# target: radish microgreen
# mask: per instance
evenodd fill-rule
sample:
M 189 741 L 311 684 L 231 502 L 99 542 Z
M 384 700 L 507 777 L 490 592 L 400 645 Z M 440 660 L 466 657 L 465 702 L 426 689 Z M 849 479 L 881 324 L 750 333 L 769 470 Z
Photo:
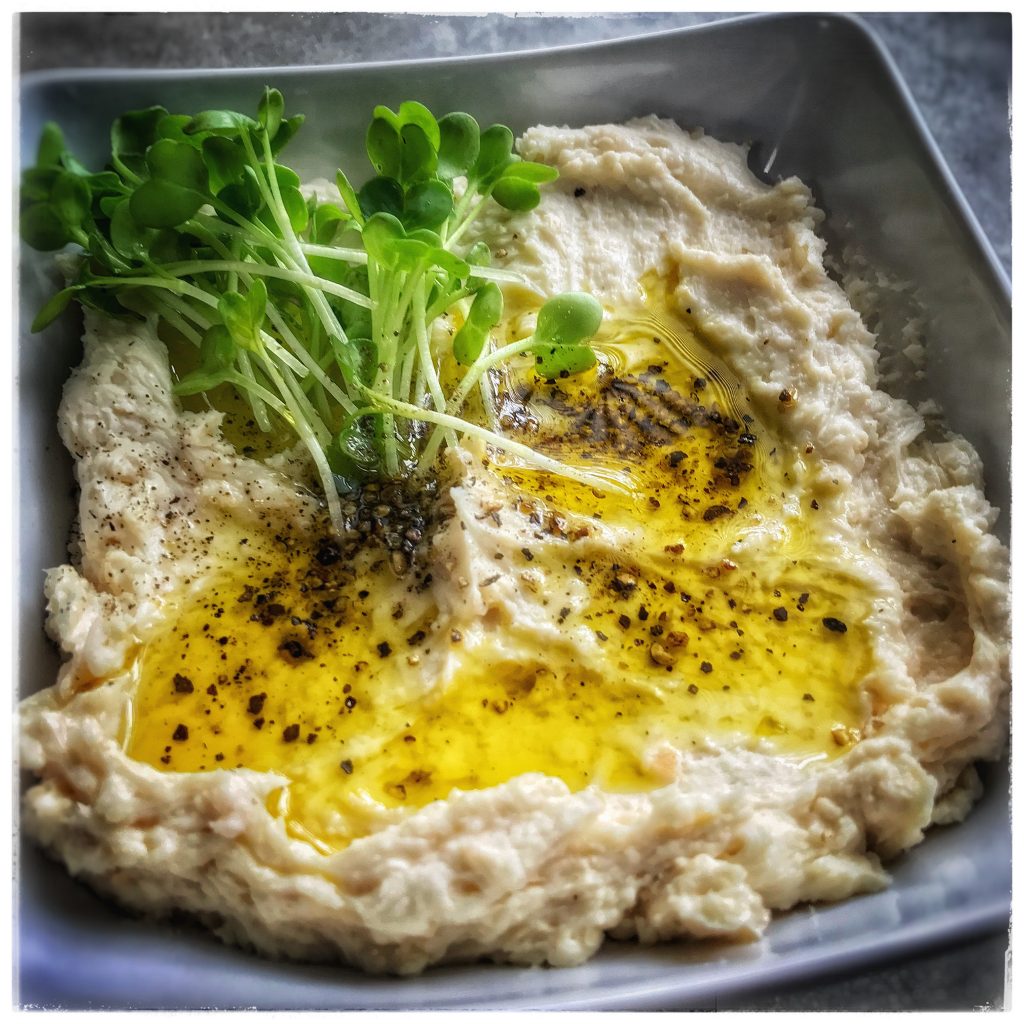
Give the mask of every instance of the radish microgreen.
M 553 378 L 587 371 L 597 360 L 588 343 L 601 324 L 602 309 L 591 296 L 559 295 L 541 306 L 533 336 L 494 349 L 491 335 L 504 314 L 500 282 L 519 280 L 514 272 L 492 268 L 490 247 L 480 240 L 465 251 L 459 240 L 490 202 L 514 212 L 532 210 L 541 200 L 541 186 L 558 178 L 556 169 L 518 157 L 510 128 L 496 124 L 482 130 L 471 115 L 456 111 L 438 119 L 420 102 L 375 107 L 364 145 L 375 174 L 356 190 L 342 170 L 337 171 L 338 202 L 306 195 L 296 172 L 279 161 L 279 154 L 303 124 L 302 115 L 287 117 L 281 92 L 266 88 L 254 118 L 228 109 L 176 115 L 159 106 L 125 113 L 112 124 L 108 168 L 93 174 L 69 152 L 57 124 L 44 126 L 35 165 L 22 174 L 21 234 L 28 246 L 48 252 L 74 243 L 84 251 L 75 278 L 38 311 L 32 331 L 49 326 L 73 300 L 112 316 L 160 318 L 199 349 L 199 366 L 175 384 L 178 395 L 196 394 L 228 382 L 248 402 L 262 430 L 283 426 L 296 434 L 313 457 L 335 528 L 343 527 L 338 496 L 368 477 L 430 472 L 441 448 L 464 436 L 479 438 L 533 466 L 604 486 L 603 482 L 459 416 L 474 388 L 486 386 L 488 370 L 516 355 L 532 354 L 538 375 Z M 439 371 L 450 355 L 465 372 L 446 393 Z M 458 331 L 434 330 L 437 318 L 455 313 Z

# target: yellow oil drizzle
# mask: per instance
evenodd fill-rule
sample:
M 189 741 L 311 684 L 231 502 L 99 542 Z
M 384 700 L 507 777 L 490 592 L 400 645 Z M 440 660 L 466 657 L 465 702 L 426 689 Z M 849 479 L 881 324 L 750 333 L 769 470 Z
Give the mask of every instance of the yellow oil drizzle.
M 603 369 L 569 381 L 537 383 L 525 364 L 507 371 L 505 385 L 529 387 L 527 441 L 558 458 L 628 474 L 630 493 L 601 492 L 500 459 L 495 464 L 520 492 L 519 509 L 533 515 L 544 540 L 521 554 L 510 571 L 538 570 L 544 582 L 536 599 L 558 640 L 543 645 L 514 618 L 472 643 L 441 625 L 427 581 L 399 582 L 381 560 L 365 562 L 356 577 L 333 577 L 317 562 L 316 538 L 296 538 L 289 544 L 251 537 L 247 557 L 180 604 L 167 633 L 143 650 L 128 749 L 133 757 L 172 772 L 243 768 L 281 773 L 289 782 L 272 803 L 295 834 L 322 849 L 335 849 L 381 824 L 380 808 L 419 807 L 452 791 L 492 786 L 530 770 L 558 776 L 575 790 L 594 783 L 615 791 L 638 791 L 665 784 L 672 764 L 656 752 L 712 739 L 727 744 L 767 743 L 778 755 L 806 761 L 836 756 L 857 739 L 863 718 L 858 685 L 873 663 L 867 619 L 873 595 L 847 567 L 851 558 L 819 528 L 814 473 L 750 404 L 739 383 L 689 324 L 655 301 L 614 316 L 596 341 Z M 634 542 L 607 558 L 579 559 L 570 540 L 552 542 L 548 524 L 567 512 L 601 527 L 628 527 Z M 630 408 L 663 416 L 663 399 L 697 422 L 651 434 L 627 419 Z M 585 419 L 601 406 L 628 415 L 610 435 L 587 436 Z M 565 598 L 583 580 L 588 585 L 583 606 Z

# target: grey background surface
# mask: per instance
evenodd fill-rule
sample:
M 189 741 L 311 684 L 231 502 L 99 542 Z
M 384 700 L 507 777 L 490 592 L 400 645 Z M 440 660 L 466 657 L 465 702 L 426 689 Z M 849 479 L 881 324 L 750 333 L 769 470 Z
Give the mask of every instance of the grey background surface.
M 567 17 L 505 16 L 421 16 L 406 14 L 61 14 L 22 14 L 17 26 L 21 71 L 79 67 L 225 67 L 340 63 L 500 52 L 614 38 L 681 27 L 727 16 L 723 14 L 666 13 Z M 1007 272 L 1011 269 L 1009 95 L 1011 55 L 1009 14 L 872 14 L 863 17 L 889 49 L 953 173 Z M 1002 1007 L 1007 936 L 999 932 L 960 947 L 940 949 L 914 959 L 781 991 L 764 991 L 718 1002 L 720 1010 L 904 1010 L 993 1008 Z

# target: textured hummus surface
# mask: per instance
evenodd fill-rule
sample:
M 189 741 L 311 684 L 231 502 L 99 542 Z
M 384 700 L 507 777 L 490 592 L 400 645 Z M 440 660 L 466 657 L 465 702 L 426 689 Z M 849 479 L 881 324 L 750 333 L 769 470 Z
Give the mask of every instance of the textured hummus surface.
M 921 841 L 929 825 L 963 819 L 980 790 L 972 763 L 1001 754 L 1008 715 L 1007 555 L 991 531 L 996 514 L 983 497 L 978 457 L 962 438 L 929 439 L 914 408 L 875 389 L 873 340 L 837 283 L 826 274 L 811 193 L 795 178 L 770 187 L 748 172 L 745 151 L 650 117 L 622 126 L 530 129 L 520 143 L 523 158 L 553 163 L 561 175 L 536 212 L 481 225 L 493 247 L 543 294 L 586 289 L 607 304 L 633 299 L 645 274 L 668 282 L 670 303 L 695 317 L 757 402 L 774 409 L 783 388 L 798 397 L 779 428 L 788 442 L 809 453 L 835 499 L 829 529 L 860 553 L 855 570 L 872 583 L 873 668 L 862 684 L 864 738 L 836 759 L 801 765 L 754 744 L 705 743 L 657 754 L 667 766 L 665 785 L 645 793 L 607 793 L 594 785 L 574 792 L 560 779 L 530 773 L 486 790 L 459 792 L 414 811 L 381 814 L 376 832 L 328 855 L 295 837 L 268 808 L 268 796 L 288 780 L 242 768 L 198 773 L 159 771 L 124 752 L 136 653 L 162 626 L 167 603 L 214 571 L 223 524 L 314 523 L 316 498 L 296 485 L 301 459 L 245 459 L 221 438 L 219 413 L 182 413 L 173 399 L 166 351 L 150 326 L 87 320 L 84 361 L 68 382 L 60 412 L 61 435 L 76 461 L 80 517 L 69 562 L 47 574 L 48 629 L 66 657 L 58 681 L 22 705 L 23 765 L 38 778 L 24 799 L 23 826 L 77 876 L 132 908 L 153 913 L 192 912 L 226 939 L 281 957 L 352 962 L 374 971 L 416 972 L 435 962 L 484 957 L 521 963 L 578 964 L 595 953 L 606 935 L 649 942 L 688 937 L 756 938 L 775 912 L 805 901 L 832 901 L 887 885 L 884 861 Z M 501 529 L 471 514 L 487 497 L 486 471 L 467 452 L 452 496 L 472 530 L 444 529 L 433 540 L 437 601 L 447 624 L 471 638 L 498 614 L 530 621 L 528 586 L 482 587 L 492 559 L 526 525 L 509 516 Z M 611 547 L 627 541 L 598 533 L 587 543 Z

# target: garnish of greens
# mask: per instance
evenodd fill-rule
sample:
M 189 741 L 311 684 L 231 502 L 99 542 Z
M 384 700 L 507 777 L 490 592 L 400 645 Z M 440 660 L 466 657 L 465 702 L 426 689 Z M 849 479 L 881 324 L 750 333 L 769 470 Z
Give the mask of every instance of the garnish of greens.
M 339 496 L 367 478 L 429 473 L 441 449 L 464 435 L 481 439 L 535 467 L 600 486 L 600 480 L 460 416 L 476 389 L 487 416 L 494 410 L 488 371 L 515 355 L 532 354 L 539 376 L 553 378 L 587 371 L 596 361 L 588 342 L 601 324 L 602 308 L 592 296 L 574 292 L 549 299 L 539 310 L 533 336 L 496 348 L 491 334 L 504 312 L 500 282 L 520 280 L 513 272 L 490 267 L 491 251 L 481 240 L 465 251 L 459 239 L 490 202 L 515 212 L 533 209 L 541 200 L 540 186 L 558 177 L 555 168 L 519 158 L 510 128 L 496 124 L 482 130 L 471 115 L 456 112 L 437 119 L 419 102 L 375 108 L 364 145 L 376 174 L 357 190 L 341 169 L 336 174 L 340 203 L 304 195 L 298 174 L 279 161 L 279 154 L 303 124 L 303 115 L 285 117 L 282 93 L 267 87 L 254 118 L 225 109 L 175 115 L 158 106 L 125 113 L 112 124 L 109 166 L 92 173 L 67 150 L 60 127 L 49 122 L 41 134 L 36 165 L 22 174 L 20 233 L 30 247 L 50 252 L 75 242 L 84 252 L 73 281 L 47 301 L 32 323 L 37 332 L 55 320 L 72 300 L 113 317 L 159 318 L 199 349 L 200 366 L 175 383 L 177 395 L 197 394 L 229 382 L 245 399 L 265 432 L 283 424 L 303 442 L 316 466 L 335 529 L 343 527 Z M 462 377 L 445 389 L 440 368 L 455 359 Z M 455 334 L 433 328 L 445 313 L 461 326 Z

